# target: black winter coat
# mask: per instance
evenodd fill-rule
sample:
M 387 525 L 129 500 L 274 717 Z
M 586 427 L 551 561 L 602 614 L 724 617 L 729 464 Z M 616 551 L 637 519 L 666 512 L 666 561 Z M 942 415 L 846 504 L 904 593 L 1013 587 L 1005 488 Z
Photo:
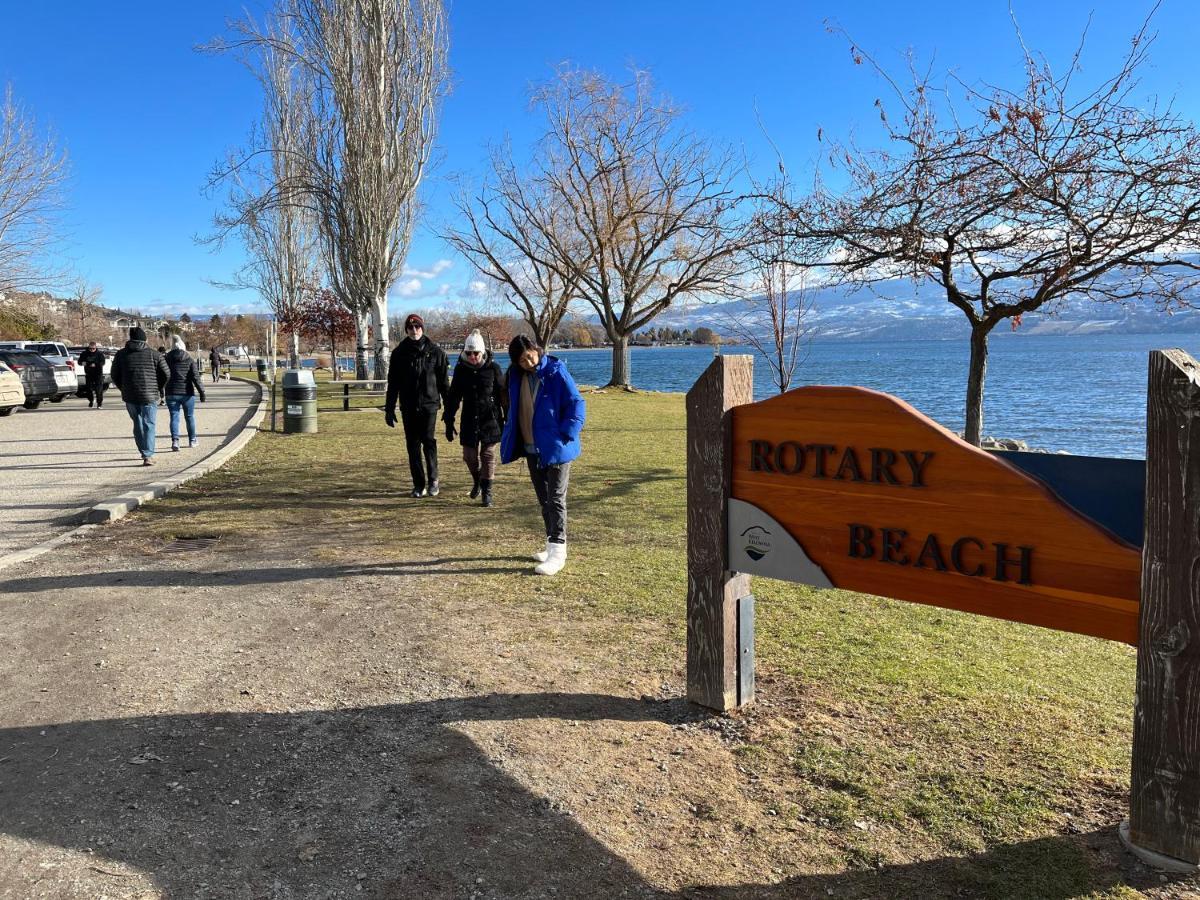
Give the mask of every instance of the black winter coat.
M 103 351 L 98 349 L 94 351 L 85 350 L 79 355 L 78 362 L 83 366 L 86 380 L 90 382 L 99 382 L 103 377 L 103 371 L 107 356 Z
M 452 424 L 460 405 L 462 409 L 460 440 L 464 446 L 497 443 L 500 439 L 505 418 L 508 395 L 502 370 L 488 352 L 481 366 L 473 366 L 460 357 L 455 367 L 452 381 L 446 397 L 446 407 L 443 418 L 446 424 Z
M 121 392 L 123 401 L 145 405 L 158 403 L 161 392 L 169 377 L 169 369 L 163 356 L 148 346 L 146 342 L 130 340 L 115 356 L 111 370 L 111 379 Z
M 436 344 L 423 336 L 418 342 L 405 338 L 392 352 L 389 365 L 386 409 L 394 413 L 398 401 L 402 411 L 415 411 L 421 409 L 437 409 L 448 390 L 448 359 L 446 353 Z
M 199 377 L 199 372 L 196 362 L 187 352 L 176 348 L 167 353 L 165 357 L 170 374 L 165 390 L 166 394 L 172 396 L 194 396 L 198 395 L 202 402 L 206 399 L 204 389 Z

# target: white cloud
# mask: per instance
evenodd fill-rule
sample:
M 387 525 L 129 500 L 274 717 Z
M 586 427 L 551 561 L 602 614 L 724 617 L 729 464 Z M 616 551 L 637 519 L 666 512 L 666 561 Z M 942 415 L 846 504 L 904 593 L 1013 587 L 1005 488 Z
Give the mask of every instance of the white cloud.
M 423 287 L 423 281 L 419 278 L 413 278 L 399 282 L 394 286 L 392 292 L 398 296 L 408 298 L 416 297 L 421 291 Z
M 438 259 L 429 269 L 407 268 L 403 271 L 403 276 L 428 280 L 436 277 L 453 266 L 453 261 L 446 259 Z
M 463 298 L 480 299 L 487 296 L 489 289 L 488 283 L 482 280 L 471 280 L 464 288 L 459 291 L 458 295 Z

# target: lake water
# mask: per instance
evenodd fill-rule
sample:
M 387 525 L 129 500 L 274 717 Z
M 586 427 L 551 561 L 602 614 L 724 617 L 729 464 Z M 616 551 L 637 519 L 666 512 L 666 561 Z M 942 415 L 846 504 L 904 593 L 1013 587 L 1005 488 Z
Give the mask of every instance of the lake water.
M 1023 336 L 1019 334 L 995 336 L 991 341 L 984 411 L 984 434 L 1026 440 L 1031 446 L 1088 455 L 1143 458 L 1145 449 L 1145 395 L 1149 350 L 1178 346 L 1200 357 L 1200 335 L 1158 335 Z M 969 350 L 966 341 L 872 342 L 814 342 L 797 368 L 793 386 L 808 384 L 859 385 L 891 393 L 952 430 L 961 431 Z M 633 348 L 631 378 L 636 387 L 647 390 L 686 392 L 712 359 L 713 350 L 703 347 Z M 611 372 L 611 350 L 554 351 L 580 384 L 604 384 Z M 766 361 L 755 359 L 755 399 L 764 399 L 776 392 Z M 725 348 L 726 353 L 749 353 L 749 348 Z

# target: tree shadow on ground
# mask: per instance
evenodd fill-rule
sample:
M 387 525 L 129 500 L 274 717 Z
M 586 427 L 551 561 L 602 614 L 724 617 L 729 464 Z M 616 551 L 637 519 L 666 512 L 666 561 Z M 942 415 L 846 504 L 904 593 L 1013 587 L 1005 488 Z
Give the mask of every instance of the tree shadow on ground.
M 627 896 L 734 898 L 1028 896 L 1065 899 L 1088 888 L 1087 837 L 1041 839 L 997 847 L 984 854 L 868 870 L 797 876 L 773 884 L 695 885 L 677 892 L 660 891 L 573 818 L 508 775 L 455 725 L 464 722 L 551 718 L 578 721 L 688 721 L 702 716 L 681 700 L 663 704 L 592 694 L 545 693 L 483 696 L 330 711 L 164 715 L 0 729 L 0 830 L 23 839 L 84 852 L 145 871 L 167 897 L 233 897 L 612 898 Z M 31 852 L 3 875 L 3 887 L 20 895 L 48 877 Z

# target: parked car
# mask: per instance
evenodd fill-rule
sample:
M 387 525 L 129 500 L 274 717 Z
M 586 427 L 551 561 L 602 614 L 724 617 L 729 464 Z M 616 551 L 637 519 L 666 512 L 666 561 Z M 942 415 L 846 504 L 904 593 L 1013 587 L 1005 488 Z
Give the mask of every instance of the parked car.
M 0 348 L 0 360 L 19 375 L 25 394 L 23 406 L 28 409 L 36 409 L 43 400 L 50 399 L 61 395 L 61 390 L 56 379 L 53 365 L 41 356 L 31 351 L 6 349 Z
M 72 346 L 67 348 L 75 364 L 75 370 L 77 381 L 77 396 L 83 397 L 85 395 L 86 377 L 83 367 L 79 362 L 79 356 L 89 348 L 85 346 Z M 103 382 L 106 387 L 111 386 L 111 366 L 116 350 L 111 348 L 100 348 L 106 356 L 103 372 Z
M 10 416 L 15 409 L 24 404 L 26 398 L 20 375 L 11 368 L 5 362 L 0 362 L 0 417 Z
M 31 351 L 43 357 L 55 367 L 54 373 L 60 392 L 50 399 L 54 402 L 60 402 L 67 396 L 78 393 L 78 381 L 76 375 L 77 364 L 63 342 L 42 340 L 38 341 L 18 340 L 20 341 L 0 341 L 0 349 L 15 349 Z

